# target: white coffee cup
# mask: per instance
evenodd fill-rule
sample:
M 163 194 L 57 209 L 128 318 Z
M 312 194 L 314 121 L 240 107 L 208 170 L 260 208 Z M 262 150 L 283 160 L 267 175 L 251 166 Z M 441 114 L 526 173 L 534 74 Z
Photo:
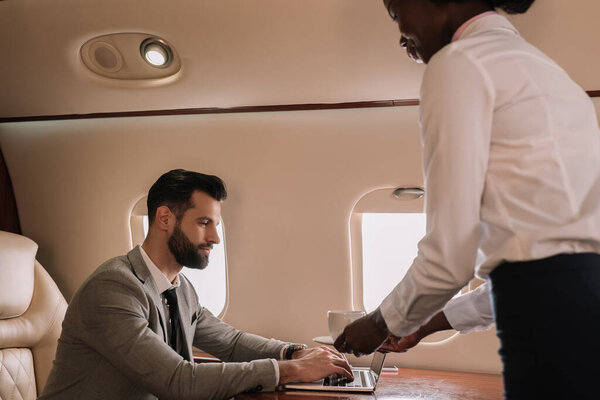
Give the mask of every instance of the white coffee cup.
M 333 340 L 334 340 L 341 334 L 345 327 L 345 326 L 358 319 L 366 315 L 365 311 L 345 311 L 331 310 L 327 312 L 329 333 Z

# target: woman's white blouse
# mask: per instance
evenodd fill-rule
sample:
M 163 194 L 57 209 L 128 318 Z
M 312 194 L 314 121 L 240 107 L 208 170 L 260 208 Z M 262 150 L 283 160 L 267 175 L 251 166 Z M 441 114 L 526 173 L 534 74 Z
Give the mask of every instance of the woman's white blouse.
M 544 258 L 559 253 L 600 252 L 600 134 L 593 104 L 585 92 L 569 78 L 566 72 L 540 51 L 525 41 L 505 17 L 494 14 L 480 18 L 468 26 L 457 41 L 452 42 L 434 55 L 427 66 L 421 89 L 420 115 L 424 150 L 423 160 L 426 194 L 427 233 L 419 244 L 418 254 L 406 276 L 382 302 L 380 309 L 391 332 L 400 337 L 412 333 L 435 313 L 476 274 L 483 279 L 503 261 L 518 261 Z

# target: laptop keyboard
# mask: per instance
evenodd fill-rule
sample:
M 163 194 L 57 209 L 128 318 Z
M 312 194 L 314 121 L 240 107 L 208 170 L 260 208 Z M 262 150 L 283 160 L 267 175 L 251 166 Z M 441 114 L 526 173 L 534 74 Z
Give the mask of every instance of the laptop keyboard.
M 363 383 L 368 381 L 365 375 L 365 371 L 358 371 L 354 370 L 353 373 L 354 377 L 354 381 L 351 382 L 350 383 L 346 377 L 336 375 L 336 374 L 326 377 L 323 382 L 324 386 L 352 387 L 363 387 L 366 385 Z

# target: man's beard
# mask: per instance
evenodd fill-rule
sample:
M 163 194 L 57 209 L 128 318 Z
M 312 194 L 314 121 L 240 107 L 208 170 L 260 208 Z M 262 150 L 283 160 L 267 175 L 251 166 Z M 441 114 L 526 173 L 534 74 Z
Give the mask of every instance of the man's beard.
M 211 248 L 211 245 L 204 245 L 196 246 L 190 241 L 180 228 L 179 223 L 175 227 L 173 232 L 168 241 L 168 246 L 176 261 L 181 265 L 190 268 L 203 270 L 208 264 L 209 258 L 207 254 L 203 254 L 199 251 L 203 248 Z

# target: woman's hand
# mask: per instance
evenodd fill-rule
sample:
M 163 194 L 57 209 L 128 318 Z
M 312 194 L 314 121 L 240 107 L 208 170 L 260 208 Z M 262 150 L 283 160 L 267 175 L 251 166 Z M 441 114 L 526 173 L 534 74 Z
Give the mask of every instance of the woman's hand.
M 358 357 L 359 356 L 371 353 L 379 347 L 388 336 L 388 330 L 384 320 L 378 308 L 374 311 L 346 326 L 344 330 L 335 341 L 334 346 L 340 351 L 346 353 L 351 353 Z

